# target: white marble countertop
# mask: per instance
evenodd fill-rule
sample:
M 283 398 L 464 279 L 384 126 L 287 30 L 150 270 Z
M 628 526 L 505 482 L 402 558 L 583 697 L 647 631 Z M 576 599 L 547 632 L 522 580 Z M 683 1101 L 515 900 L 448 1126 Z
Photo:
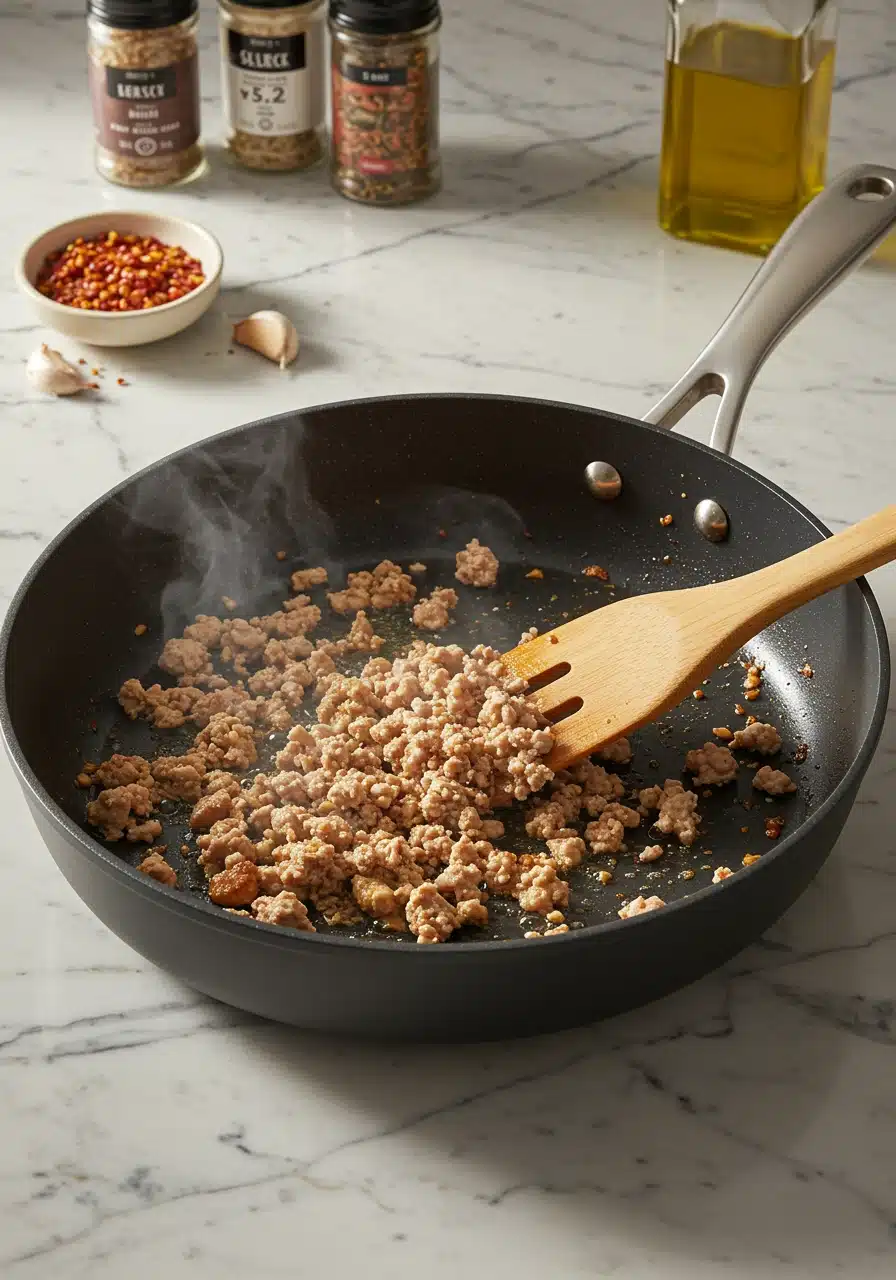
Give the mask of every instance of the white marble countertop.
M 5 1280 L 281 1276 L 454 1277 L 462 1269 L 498 1280 L 619 1275 L 636 1280 L 892 1277 L 896 1252 L 896 857 L 894 853 L 896 722 L 892 717 L 845 834 L 822 875 L 767 938 L 720 972 L 666 1002 L 608 1024 L 537 1041 L 470 1048 L 384 1049 L 333 1043 L 247 1018 L 198 997 L 142 961 L 83 908 L 43 851 L 5 761 L 0 767 L 5 833 L 0 860 L 8 905 L 0 941 L 0 1267 Z M 7 273 L 0 284 L 0 390 L 4 444 L 0 484 L 0 594 L 5 602 L 37 551 L 86 503 L 136 468 L 211 432 L 289 407 L 378 392 L 462 389 L 551 396 L 638 414 L 682 371 L 751 275 L 753 260 L 666 240 L 653 221 L 662 78 L 663 6 L 651 0 L 596 6 L 585 0 L 491 0 L 447 4 L 443 68 L 446 192 L 429 204 L 399 212 L 357 209 L 330 194 L 324 176 L 260 178 L 230 169 L 214 146 L 210 176 L 182 193 L 134 196 L 93 176 L 79 0 L 7 0 L 0 12 L 0 88 L 5 126 L 4 243 L 11 246 L 45 223 L 99 208 L 157 207 L 198 218 L 221 238 L 227 260 L 221 305 L 181 341 L 100 358 L 109 371 L 99 398 L 48 403 L 25 385 L 23 361 L 42 338 Z M 835 528 L 893 500 L 896 280 L 874 266 L 850 280 L 789 338 L 760 376 L 740 435 L 738 455 L 791 491 Z M 867 0 L 845 10 L 833 124 L 833 168 L 859 158 L 895 162 L 896 5 Z M 296 316 L 306 347 L 294 372 L 283 376 L 248 353 L 227 354 L 228 318 L 274 304 Z M 208 139 L 220 136 L 214 22 L 205 9 L 203 94 Z M 887 616 L 896 608 L 895 574 L 883 570 L 874 579 Z

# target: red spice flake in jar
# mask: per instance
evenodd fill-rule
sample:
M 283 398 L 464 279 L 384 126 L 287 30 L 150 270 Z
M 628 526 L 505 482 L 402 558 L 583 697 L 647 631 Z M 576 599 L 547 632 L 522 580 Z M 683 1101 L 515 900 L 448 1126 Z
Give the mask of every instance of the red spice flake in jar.
M 153 308 L 178 300 L 196 289 L 206 279 L 201 263 L 180 246 L 167 244 L 154 237 L 119 233 L 113 230 L 95 237 L 79 237 L 47 258 L 38 274 L 37 287 L 43 295 L 58 303 L 84 310 L 132 312 Z
M 770 839 L 778 839 L 785 824 L 785 818 L 778 816 L 768 818 L 765 823 L 765 834 Z
M 609 577 L 608 571 L 596 564 L 585 566 L 582 571 L 583 576 L 597 578 L 603 581 L 607 581 Z
M 814 670 L 811 665 L 807 662 L 800 668 L 798 673 L 805 678 L 810 679 L 814 677 Z
M 539 568 L 534 568 L 525 575 L 526 579 L 541 580 L 544 578 L 544 572 Z
M 662 526 L 667 527 L 673 524 L 673 514 L 667 514 L 659 518 L 659 522 Z

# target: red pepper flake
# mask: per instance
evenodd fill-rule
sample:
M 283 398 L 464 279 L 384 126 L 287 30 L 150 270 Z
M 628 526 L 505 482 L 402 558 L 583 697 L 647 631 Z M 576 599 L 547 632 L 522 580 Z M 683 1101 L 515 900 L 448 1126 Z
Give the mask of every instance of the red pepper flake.
M 746 715 L 746 711 L 744 707 L 740 704 L 735 704 L 735 713 L 741 716 Z
M 807 662 L 800 668 L 798 673 L 806 679 L 810 679 L 814 677 L 814 670 L 810 664 Z
M 97 722 L 94 720 L 89 722 L 89 727 L 92 732 L 97 732 Z
M 529 571 L 525 576 L 527 579 L 538 580 L 544 579 L 544 571 L 536 567 Z
M 779 837 L 785 824 L 785 818 L 778 816 L 768 818 L 765 823 L 765 833 L 768 838 L 773 840 Z
M 78 363 L 82 365 L 86 365 L 87 363 L 86 359 L 84 358 L 78 358 Z
M 154 237 L 110 231 L 94 237 L 79 237 L 46 259 L 38 275 L 37 287 L 43 295 L 58 303 L 80 309 L 107 312 L 129 312 L 149 309 L 178 300 L 199 287 L 205 280 L 202 264 L 180 246 L 167 244 Z
M 532 539 L 533 535 L 528 529 L 523 529 L 522 533 L 524 537 L 528 539 Z
M 93 390 L 98 390 L 100 385 L 96 382 L 91 382 L 87 384 L 87 388 Z
M 602 581 L 607 581 L 609 577 L 608 571 L 599 565 L 595 564 L 585 566 L 582 571 L 583 575 L 590 578 L 597 578 Z
M 659 522 L 663 527 L 667 527 L 673 524 L 673 514 L 667 514 L 659 518 Z
M 126 379 L 120 377 L 116 380 L 118 385 L 123 387 L 129 385 Z
M 100 376 L 100 368 L 91 368 L 91 375 L 96 377 Z
M 134 634 L 139 637 L 145 634 L 148 629 L 146 624 L 141 623 L 134 627 Z
M 443 529 L 438 529 L 438 536 L 441 538 L 446 538 L 448 533 Z
M 692 695 L 694 699 L 698 700 L 702 700 L 706 697 L 705 693 L 702 689 L 694 690 Z
M 554 633 L 550 633 L 549 640 L 551 644 L 555 644 L 559 643 L 558 637 Z

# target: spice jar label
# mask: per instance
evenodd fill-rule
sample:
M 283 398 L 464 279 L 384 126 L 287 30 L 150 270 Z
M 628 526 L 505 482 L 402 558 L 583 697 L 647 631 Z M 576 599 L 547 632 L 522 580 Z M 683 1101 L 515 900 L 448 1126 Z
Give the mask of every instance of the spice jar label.
M 147 158 L 180 152 L 193 145 L 199 137 L 199 107 L 197 61 L 195 55 L 170 65 L 150 68 L 125 68 L 106 66 L 90 61 L 89 74 L 97 142 L 106 150 L 133 157 Z
M 322 28 L 317 24 L 309 31 L 293 35 L 272 37 L 248 35 L 232 29 L 227 32 L 227 60 L 224 81 L 227 114 L 235 128 L 244 132 L 269 136 L 283 136 L 303 133 L 317 126 L 323 114 L 322 85 L 315 70 L 322 61 Z
M 345 170 L 371 176 L 397 174 L 426 169 L 437 147 L 436 118 L 430 105 L 437 100 L 438 62 L 426 62 L 425 52 L 416 55 L 410 66 L 369 66 L 348 62 L 333 67 L 333 101 L 332 144 L 336 163 Z

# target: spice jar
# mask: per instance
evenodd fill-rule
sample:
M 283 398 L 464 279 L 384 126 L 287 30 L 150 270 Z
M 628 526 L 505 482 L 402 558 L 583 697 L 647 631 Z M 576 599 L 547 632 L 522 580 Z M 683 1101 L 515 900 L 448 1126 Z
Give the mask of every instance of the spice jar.
M 428 196 L 439 188 L 441 179 L 438 134 L 438 33 L 442 22 L 438 0 L 331 0 L 329 22 L 332 39 L 332 111 L 331 178 L 336 191 L 349 198 L 374 205 L 400 205 Z
M 103 178 L 130 187 L 158 187 L 187 180 L 197 174 L 204 164 L 199 138 L 199 90 L 197 52 L 198 0 L 88 0 L 88 64 L 96 140 L 96 166 Z
M 761 254 L 767 253 L 801 209 L 823 188 L 825 178 L 838 16 L 834 0 L 756 0 L 748 6 L 732 6 L 725 0 L 668 0 L 666 78 L 659 200 L 659 224 L 674 236 Z
M 305 169 L 322 157 L 324 34 L 325 0 L 219 0 L 223 93 L 228 130 L 227 145 L 232 155 L 246 167 L 258 170 Z

